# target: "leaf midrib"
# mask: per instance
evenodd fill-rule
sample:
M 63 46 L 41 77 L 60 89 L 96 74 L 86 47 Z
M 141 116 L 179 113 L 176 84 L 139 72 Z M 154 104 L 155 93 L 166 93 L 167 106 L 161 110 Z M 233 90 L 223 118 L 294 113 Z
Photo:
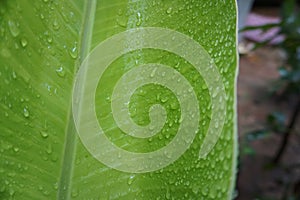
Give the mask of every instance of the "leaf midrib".
M 72 105 L 72 100 L 73 94 L 69 101 L 69 109 L 68 116 L 65 133 L 64 149 L 62 160 L 61 171 L 59 179 L 58 190 L 57 195 L 57 199 L 70 199 L 72 178 L 73 172 L 73 168 L 76 150 L 76 130 L 73 118 Z M 90 49 L 91 39 L 96 7 L 96 0 L 86 0 L 85 7 L 83 17 L 84 17 L 82 25 L 82 31 L 80 35 L 80 39 L 79 58 L 75 64 L 74 77 L 82 62 L 87 55 Z

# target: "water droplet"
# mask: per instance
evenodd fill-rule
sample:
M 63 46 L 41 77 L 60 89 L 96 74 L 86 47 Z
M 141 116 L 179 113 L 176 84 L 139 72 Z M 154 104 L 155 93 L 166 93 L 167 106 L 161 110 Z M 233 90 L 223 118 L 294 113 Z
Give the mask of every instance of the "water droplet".
M 130 185 L 134 182 L 135 175 L 130 175 L 130 177 L 129 177 L 127 182 L 129 186 Z
M 69 52 L 70 56 L 74 59 L 76 59 L 78 55 L 78 51 L 76 46 L 76 44 L 74 48 L 73 46 Z
M 47 42 L 50 43 L 52 43 L 53 40 L 51 36 L 48 36 L 47 38 Z
M 163 135 L 161 134 L 158 135 L 159 140 L 162 140 L 163 139 Z
M 10 20 L 8 22 L 8 26 L 12 36 L 15 37 L 19 35 L 20 31 L 17 25 L 14 21 Z
M 45 196 L 49 196 L 50 194 L 51 193 L 47 190 L 43 191 L 43 193 Z
M 24 38 L 22 38 L 20 42 L 22 47 L 24 48 L 28 45 L 28 41 Z
M 41 186 L 38 186 L 38 190 L 41 191 L 43 190 L 43 186 L 39 185 Z
M 170 152 L 166 151 L 164 151 L 164 155 L 168 158 L 170 159 L 172 156 L 172 154 Z
M 156 72 L 157 68 L 154 68 L 151 73 L 150 76 L 152 79 L 154 77 Z
M 51 154 L 53 150 L 52 151 L 52 146 L 53 145 L 49 144 L 46 149 L 46 153 Z
M 166 11 L 167 14 L 171 14 L 173 10 L 172 7 L 169 7 Z
M 43 131 L 40 131 L 40 136 L 41 134 L 42 138 L 47 138 L 49 136 L 47 132 Z
M 80 194 L 79 193 L 78 189 L 72 189 L 71 194 L 72 197 L 76 197 Z
M 203 187 L 201 191 L 202 195 L 207 196 L 209 191 L 210 190 L 206 187 Z
M 178 104 L 174 102 L 172 104 L 171 102 L 171 106 L 170 104 L 172 110 L 174 110 L 178 109 Z
M 118 15 L 121 16 L 123 13 L 122 9 L 119 9 L 118 11 Z
M 199 190 L 199 186 L 196 184 L 192 186 L 192 192 L 196 194 L 198 194 Z
M 9 190 L 9 195 L 12 196 L 16 193 L 15 192 L 11 187 Z
M 166 96 L 162 96 L 160 99 L 161 102 L 164 103 L 168 101 L 168 97 Z
M 178 122 L 178 123 L 182 123 L 183 119 L 182 116 L 181 116 Z
M 16 73 L 13 71 L 12 74 L 13 79 L 16 79 L 17 77 Z
M 219 126 L 219 125 L 218 121 L 216 121 L 215 126 L 216 130 Z
M 112 97 L 108 96 L 104 99 L 109 103 L 111 102 L 111 98 Z
M 28 118 L 30 114 L 28 110 L 26 109 L 28 108 L 24 108 L 23 110 L 23 114 L 25 118 Z
M 19 148 L 17 147 L 15 147 L 14 146 L 13 151 L 17 153 L 18 151 L 19 153 Z
M 127 22 L 127 18 L 121 18 L 121 17 L 117 19 L 117 24 L 122 27 L 125 28 L 126 28 Z
M 174 67 L 176 69 L 178 69 L 180 65 L 179 61 Z
M 168 189 L 166 193 L 166 199 L 170 199 L 171 197 L 171 195 L 169 189 Z
M 53 186 L 53 187 L 56 191 L 58 188 L 58 183 L 56 182 Z
M 204 90 L 208 88 L 206 84 L 203 84 L 202 87 L 203 91 Z
M 65 71 L 63 67 L 61 66 L 57 69 L 56 70 L 57 75 L 61 77 L 65 77 Z
M 155 124 L 154 126 L 153 124 L 149 126 L 149 130 L 152 131 L 155 129 Z
M 54 30 L 58 30 L 60 27 L 60 26 L 57 19 L 55 18 L 52 25 L 53 25 Z
M 136 26 L 140 26 L 142 23 L 141 14 L 139 11 L 137 14 L 137 19 Z

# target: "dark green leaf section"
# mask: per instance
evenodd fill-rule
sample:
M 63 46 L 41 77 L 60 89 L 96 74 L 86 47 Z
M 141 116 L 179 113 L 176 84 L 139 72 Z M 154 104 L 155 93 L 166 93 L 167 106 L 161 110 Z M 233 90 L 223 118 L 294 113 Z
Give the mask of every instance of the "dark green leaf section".
M 235 87 L 237 58 L 236 53 L 236 8 L 235 1 L 214 0 L 192 1 L 164 1 L 160 0 L 146 1 L 123 1 L 119 0 L 95 1 L 53 1 L 5 0 L 0 2 L 0 158 L 0 199 L 88 199 L 230 199 L 235 179 L 236 137 Z M 130 174 L 113 170 L 94 159 L 84 147 L 76 135 L 73 124 L 71 109 L 71 99 L 74 76 L 80 63 L 88 51 L 90 40 L 92 49 L 102 41 L 117 33 L 136 27 L 162 27 L 176 30 L 189 36 L 203 46 L 214 60 L 222 77 L 226 92 L 227 113 L 225 125 L 220 139 L 213 150 L 206 159 L 198 160 L 198 154 L 210 121 L 211 103 L 207 86 L 203 78 L 194 70 L 192 65 L 178 56 L 168 52 L 150 49 L 139 50 L 122 56 L 112 63 L 99 83 L 96 95 L 96 110 L 99 122 L 103 127 L 111 141 L 124 149 L 137 152 L 149 152 L 162 147 L 175 136 L 180 114 L 179 103 L 168 89 L 154 85 L 146 85 L 135 92 L 130 103 L 130 111 L 134 121 L 141 126 L 149 123 L 148 109 L 152 104 L 161 103 L 168 112 L 168 120 L 162 131 L 151 139 L 139 140 L 129 137 L 118 128 L 111 114 L 110 99 L 113 88 L 119 78 L 129 70 L 142 64 L 159 63 L 171 66 L 182 74 L 196 90 L 201 114 L 200 129 L 190 149 L 174 163 L 159 171 L 142 174 Z

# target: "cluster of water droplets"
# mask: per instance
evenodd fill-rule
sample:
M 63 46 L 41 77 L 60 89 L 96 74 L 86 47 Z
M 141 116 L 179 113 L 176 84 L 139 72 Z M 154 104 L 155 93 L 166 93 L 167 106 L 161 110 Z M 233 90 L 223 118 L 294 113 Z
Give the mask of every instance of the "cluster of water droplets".
M 63 138 L 58 132 L 63 133 L 59 125 L 62 112 L 67 106 L 54 107 L 53 103 L 65 104 L 66 92 L 71 92 L 72 86 L 68 74 L 72 74 L 79 56 L 78 45 L 78 35 L 72 33 L 80 23 L 77 12 L 69 2 L 61 6 L 56 1 L 44 0 L 40 2 L 30 2 L 31 14 L 23 10 L 28 2 L 23 1 L 19 2 L 11 1 L 0 5 L 0 38 L 0 58 L 1 62 L 0 73 L 0 83 L 1 87 L 0 96 L 1 110 L 0 115 L 1 133 L 4 129 L 4 140 L 0 142 L 0 155 L 5 157 L 0 164 L 0 196 L 9 199 L 19 198 L 28 195 L 28 191 L 33 192 L 49 198 L 57 193 L 58 187 L 58 180 L 49 177 L 58 173 L 50 170 L 46 172 L 47 167 L 54 169 L 59 165 Z M 40 178 L 45 178 L 49 184 L 40 184 Z M 78 195 L 74 189 L 73 197 Z M 69 27 L 64 26 L 69 23 Z

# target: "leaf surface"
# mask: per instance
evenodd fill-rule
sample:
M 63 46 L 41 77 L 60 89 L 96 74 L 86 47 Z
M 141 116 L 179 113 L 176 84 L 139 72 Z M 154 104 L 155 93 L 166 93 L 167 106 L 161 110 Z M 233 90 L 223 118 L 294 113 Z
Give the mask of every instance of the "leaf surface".
M 237 71 L 236 34 L 236 6 L 234 0 L 172 1 L 127 1 L 115 0 L 93 1 L 70 0 L 66 1 L 54 0 L 33 1 L 25 0 L 0 0 L 0 199 L 158 199 L 231 199 L 234 185 L 236 161 L 236 75 Z M 150 124 L 149 110 L 153 104 L 162 104 L 168 113 L 166 122 L 158 134 L 150 138 L 135 138 L 124 133 L 115 122 L 111 108 L 111 95 L 117 82 L 122 75 L 142 64 L 158 63 L 170 66 L 184 76 L 192 86 L 199 101 L 200 116 L 199 129 L 189 149 L 173 163 L 158 171 L 143 173 L 125 173 L 109 167 L 95 159 L 85 147 L 78 136 L 74 123 L 72 109 L 72 99 L 75 77 L 84 59 L 100 43 L 114 35 L 128 30 L 142 27 L 158 27 L 171 29 L 186 35 L 201 45 L 214 61 L 221 76 L 226 94 L 226 115 L 223 130 L 217 143 L 205 158 L 199 159 L 198 154 L 210 124 L 212 113 L 212 97 L 204 77 L 196 71 L 191 63 L 185 61 L 183 57 L 163 50 L 139 49 L 123 55 L 114 61 L 104 73 L 97 87 L 95 98 L 95 108 L 98 120 L 109 140 L 119 147 L 131 152 L 150 152 L 161 148 L 174 139 L 180 123 L 180 104 L 170 89 L 154 84 L 145 85 L 135 91 L 129 104 L 129 111 L 133 121 L 141 127 Z

